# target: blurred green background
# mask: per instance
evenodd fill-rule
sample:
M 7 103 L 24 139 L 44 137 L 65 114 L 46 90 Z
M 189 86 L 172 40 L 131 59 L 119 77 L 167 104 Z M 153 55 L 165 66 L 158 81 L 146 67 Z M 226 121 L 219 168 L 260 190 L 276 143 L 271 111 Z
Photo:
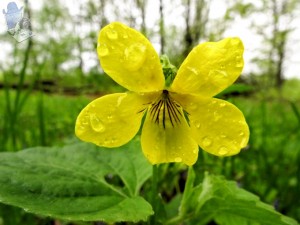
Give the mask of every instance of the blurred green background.
M 206 0 L 161 0 L 157 1 L 137 0 L 112 1 L 102 0 L 71 1 L 65 2 L 59 0 L 35 2 L 28 1 L 17 1 L 19 7 L 24 6 L 24 15 L 31 20 L 31 28 L 35 36 L 19 44 L 6 30 L 4 16 L 1 24 L 0 43 L 2 51 L 0 61 L 0 151 L 17 151 L 34 146 L 46 146 L 63 145 L 79 141 L 74 135 L 74 126 L 77 115 L 85 105 L 93 99 L 105 94 L 125 90 L 103 73 L 96 54 L 97 34 L 101 28 L 110 22 L 117 20 L 139 30 L 149 38 L 160 54 L 167 54 L 174 65 L 179 66 L 192 47 L 203 41 L 216 41 L 227 36 L 241 36 L 245 43 L 246 59 L 245 70 L 235 85 L 224 91 L 218 97 L 231 101 L 242 110 L 250 127 L 251 133 L 249 145 L 239 155 L 228 158 L 220 158 L 201 152 L 195 169 L 200 173 L 207 171 L 217 174 L 222 174 L 228 179 L 235 180 L 244 188 L 258 195 L 264 201 L 272 205 L 283 214 L 300 220 L 300 82 L 300 62 L 293 50 L 300 49 L 297 23 L 300 19 L 300 2 L 295 0 L 256 0 L 255 4 L 245 0 L 210 1 Z M 37 217 L 10 206 L 0 205 L 0 224 L 6 225 L 31 224 L 65 224 L 56 220 Z M 175 187 L 177 192 L 183 191 L 178 187 L 184 168 L 171 166 L 170 175 L 161 178 L 161 192 L 172 198 L 174 191 L 170 192 L 170 187 Z M 9 1 L 3 1 L 3 9 Z

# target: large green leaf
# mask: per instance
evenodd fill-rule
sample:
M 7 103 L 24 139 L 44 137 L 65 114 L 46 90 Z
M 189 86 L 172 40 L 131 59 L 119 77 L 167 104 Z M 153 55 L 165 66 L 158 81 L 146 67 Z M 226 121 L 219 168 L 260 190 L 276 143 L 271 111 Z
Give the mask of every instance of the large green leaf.
M 273 207 L 260 201 L 259 197 L 239 187 L 236 182 L 224 180 L 226 179 L 221 176 L 217 176 L 206 174 L 203 183 L 195 187 L 191 187 L 195 177 L 194 171 L 190 168 L 189 175 L 190 177 L 186 186 L 188 193 L 184 193 L 180 212 L 181 218 L 190 218 L 188 223 L 195 225 L 205 224 L 214 219 L 219 225 L 294 225 L 298 224 L 296 221 L 279 213 L 280 212 L 275 211 Z
M 151 175 L 151 166 L 145 159 L 141 152 L 139 141 L 132 141 L 131 143 L 118 149 L 108 149 L 100 148 L 90 144 L 84 143 L 67 146 L 60 148 L 59 147 L 51 148 L 39 147 L 21 151 L 16 153 L 0 153 L 0 201 L 4 203 L 16 206 L 23 208 L 27 211 L 38 214 L 70 220 L 75 220 L 94 221 L 99 220 L 109 222 L 146 220 L 149 215 L 154 214 L 150 204 L 138 195 L 140 188 L 143 184 Z

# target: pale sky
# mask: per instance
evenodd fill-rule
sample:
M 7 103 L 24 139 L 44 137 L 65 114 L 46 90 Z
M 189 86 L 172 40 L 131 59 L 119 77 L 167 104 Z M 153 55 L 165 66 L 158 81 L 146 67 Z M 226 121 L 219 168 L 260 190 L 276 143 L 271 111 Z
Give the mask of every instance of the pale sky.
M 224 37 L 237 36 L 243 40 L 245 48 L 244 59 L 245 57 L 245 62 L 244 73 L 260 70 L 256 66 L 250 62 L 252 58 L 256 56 L 259 52 L 260 48 L 262 48 L 262 38 L 256 34 L 254 30 L 250 29 L 251 24 L 249 19 L 236 18 L 230 29 L 225 32 Z M 284 65 L 285 73 L 285 78 L 300 77 L 300 25 L 300 16 L 298 20 L 294 20 L 290 25 L 295 28 L 290 37 L 290 41 L 287 47 L 287 60 Z M 184 28 L 184 20 L 182 16 L 184 11 L 183 7 L 180 7 L 180 0 L 164 0 L 165 8 L 165 26 L 175 25 Z M 148 0 L 148 5 L 146 17 L 146 22 L 148 27 L 154 27 L 159 19 L 158 10 L 159 4 L 159 0 Z M 225 12 L 225 8 L 224 1 L 220 0 L 211 0 L 211 7 L 210 18 L 219 18 L 223 16 Z M 5 18 L 2 12 L 11 0 L 0 0 L 0 7 L 1 11 L 0 20 L 0 33 L 6 33 L 6 27 Z M 67 1 L 61 1 L 62 4 L 66 4 L 74 16 L 78 15 L 79 5 L 85 1 L 72 0 Z M 12 48 L 9 46 L 1 46 L 0 56 L 0 60 L 6 59 L 6 54 Z M 250 18 L 257 23 L 263 23 L 268 19 L 268 15 L 257 16 L 256 14 L 255 18 Z M 40 8 L 42 2 L 32 1 L 30 6 L 34 9 Z M 115 2 L 120 2 L 120 6 L 131 10 L 131 5 L 129 4 L 121 6 L 121 0 L 115 0 Z M 152 41 L 155 47 L 159 50 L 159 45 L 158 41 L 154 39 Z M 16 0 L 18 7 L 23 6 L 24 5 L 23 1 Z M 85 56 L 86 60 L 85 65 L 89 67 L 89 56 Z M 118 20 L 118 18 L 114 18 L 107 15 L 111 21 Z M 283 26 L 286 25 L 283 21 Z M 166 41 L 172 41 L 171 39 Z

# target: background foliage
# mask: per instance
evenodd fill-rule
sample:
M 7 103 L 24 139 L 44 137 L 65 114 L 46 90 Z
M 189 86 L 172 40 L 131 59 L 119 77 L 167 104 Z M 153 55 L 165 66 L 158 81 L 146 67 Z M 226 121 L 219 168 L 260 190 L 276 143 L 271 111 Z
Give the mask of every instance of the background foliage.
M 116 20 L 123 22 L 143 32 L 157 46 L 161 53 L 166 53 L 174 65 L 179 65 L 193 46 L 200 42 L 221 39 L 236 21 L 243 20 L 250 24 L 249 29 L 258 35 L 263 44 L 262 48 L 256 50 L 251 63 L 253 69 L 243 73 L 237 84 L 218 96 L 234 103 L 243 111 L 251 129 L 251 135 L 248 147 L 236 156 L 228 158 L 218 158 L 200 151 L 199 159 L 194 169 L 196 174 L 191 189 L 201 189 L 200 181 L 232 186 L 233 184 L 223 179 L 236 181 L 239 186 L 256 195 L 264 202 L 272 206 L 279 212 L 300 221 L 300 82 L 297 78 L 287 80 L 285 74 L 290 62 L 290 46 L 295 44 L 290 36 L 298 29 L 293 22 L 299 19 L 299 0 L 258 0 L 257 4 L 247 1 L 224 1 L 226 12 L 222 18 L 211 18 L 209 14 L 213 6 L 212 1 L 204 0 L 178 0 L 172 4 L 166 0 L 158 1 L 155 9 L 160 18 L 154 22 L 148 8 L 149 2 L 145 0 L 128 0 L 124 1 L 90 0 L 78 3 L 72 8 L 60 1 L 43 1 L 40 8 L 33 8 L 33 2 L 25 0 L 23 4 L 32 23 L 32 29 L 36 36 L 19 44 L 6 32 L 0 34 L 0 44 L 10 49 L 0 61 L 0 152 L 6 152 L 0 160 L 0 173 L 10 176 L 2 166 L 9 164 L 10 153 L 37 146 L 48 146 L 47 151 L 51 154 L 64 154 L 56 149 L 71 146 L 81 146 L 74 135 L 74 126 L 76 117 L 82 108 L 93 99 L 107 93 L 122 91 L 124 90 L 104 74 L 99 64 L 95 50 L 98 31 L 109 22 Z M 179 164 L 161 165 L 158 181 L 161 195 L 162 207 L 160 218 L 171 219 L 178 211 L 178 207 L 183 197 L 183 189 L 187 175 L 187 168 Z M 72 223 L 31 214 L 20 209 L 6 205 L 0 205 L 0 225 L 84 224 L 80 222 Z M 126 196 L 136 196 L 139 191 L 151 203 L 151 197 L 147 192 L 150 188 L 149 181 L 144 180 L 135 190 L 125 190 Z M 199 215 L 206 219 L 202 224 L 234 224 L 232 220 L 221 213 L 211 223 L 211 217 L 207 217 L 199 210 Z M 177 26 L 168 24 L 167 16 L 170 11 L 179 12 L 182 23 Z M 226 198 L 217 202 L 213 199 L 209 200 L 221 205 L 228 204 Z M 253 18 L 259 18 L 264 15 L 266 19 L 260 24 Z M 39 157 L 40 164 L 46 164 L 47 158 Z M 6 184 L 6 178 L 0 177 L 1 185 Z M 117 178 L 111 179 L 106 182 L 121 182 Z M 195 224 L 195 219 L 191 219 L 187 224 Z M 252 213 L 259 217 L 258 212 L 254 208 Z M 147 205 L 145 201 L 145 210 L 151 215 Z M 235 218 L 236 224 L 243 224 L 239 219 Z M 265 224 L 262 220 L 252 224 Z M 74 157 L 84 153 L 79 150 Z M 214 210 L 206 206 L 207 212 Z M 90 165 L 92 171 L 97 165 Z M 253 202 L 257 201 L 257 197 L 253 197 Z M 12 177 L 20 172 L 15 171 Z M 11 203 L 11 199 L 3 202 Z M 65 162 L 58 162 L 61 166 Z

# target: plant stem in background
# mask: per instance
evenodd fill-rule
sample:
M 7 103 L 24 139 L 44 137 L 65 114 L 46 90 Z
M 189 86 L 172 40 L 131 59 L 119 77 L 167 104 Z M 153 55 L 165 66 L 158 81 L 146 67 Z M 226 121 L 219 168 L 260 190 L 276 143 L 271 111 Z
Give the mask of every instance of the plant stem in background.
M 153 208 L 154 214 L 149 220 L 149 225 L 156 224 L 157 224 L 158 205 L 158 165 L 153 165 L 152 170 L 152 181 L 151 198 L 151 204 Z

